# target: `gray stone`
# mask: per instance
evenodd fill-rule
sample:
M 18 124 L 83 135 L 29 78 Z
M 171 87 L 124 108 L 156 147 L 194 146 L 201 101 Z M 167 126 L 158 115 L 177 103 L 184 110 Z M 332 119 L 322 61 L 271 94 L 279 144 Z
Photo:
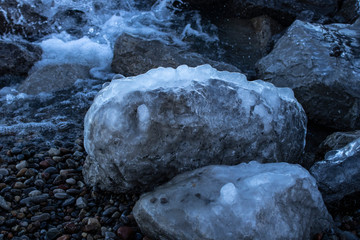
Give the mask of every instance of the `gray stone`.
M 9 175 L 9 171 L 5 168 L 0 168 L 0 174 L 4 176 L 8 176 Z
M 31 191 L 28 195 L 30 197 L 38 196 L 41 195 L 41 191 L 37 190 L 35 190 Z
M 325 206 L 320 193 L 317 188 L 315 179 L 302 167 L 286 163 L 277 163 L 261 164 L 257 162 L 232 166 L 209 166 L 181 174 L 166 184 L 159 187 L 153 192 L 143 194 L 133 209 L 134 216 L 143 233 L 153 239 L 238 239 L 311 239 L 315 233 L 324 231 L 332 225 L 332 219 Z
M 60 199 L 65 199 L 69 197 L 67 193 L 63 192 L 65 193 L 55 193 L 54 196 L 55 198 Z
M 51 228 L 47 231 L 46 236 L 46 238 L 49 240 L 53 240 L 57 238 L 62 233 L 59 229 L 55 228 Z
M 31 216 L 31 221 L 33 222 L 37 221 L 41 222 L 46 221 L 50 219 L 50 214 L 48 213 L 41 213 L 41 214 L 33 216 L 32 218 Z
M 10 211 L 11 209 L 8 205 L 4 198 L 1 196 L 0 197 L 0 207 L 4 209 L 5 210 Z
M 114 48 L 114 57 L 111 65 L 112 69 L 115 73 L 119 73 L 125 76 L 135 76 L 146 72 L 151 69 L 159 67 L 177 67 L 184 64 L 194 67 L 206 63 L 211 65 L 218 70 L 239 71 L 239 69 L 231 65 L 207 59 L 196 53 L 190 53 L 174 46 L 169 46 L 158 40 L 153 40 L 149 41 L 134 37 L 127 34 L 122 34 L 116 41 Z
M 327 153 L 324 160 L 317 162 L 311 167 L 310 171 L 317 181 L 319 188 L 323 195 L 324 201 L 330 203 L 341 200 L 344 197 L 360 190 L 360 137 L 344 147 L 336 150 L 333 150 Z
M 76 202 L 76 206 L 79 208 L 86 208 L 87 206 L 87 200 L 82 197 L 78 197 L 80 198 L 77 198 Z
M 90 78 L 89 67 L 77 64 L 62 64 L 58 65 L 46 65 L 40 68 L 35 71 L 19 86 L 18 90 L 23 93 L 35 95 L 44 92 L 48 93 L 72 87 L 77 79 L 86 79 Z
M 236 164 L 253 160 L 261 162 L 298 162 L 305 145 L 306 117 L 301 105 L 295 99 L 291 90 L 276 88 L 271 84 L 261 81 L 247 81 L 244 75 L 238 73 L 220 72 L 206 64 L 195 68 L 181 66 L 176 69 L 168 68 L 155 69 L 137 77 L 112 81 L 95 99 L 85 118 L 85 147 L 88 154 L 83 170 L 84 178 L 87 183 L 113 192 L 144 191 L 164 182 L 182 172 L 212 164 Z
M 360 48 L 360 19 L 352 25 L 340 24 L 323 25 L 307 23 L 300 21 L 295 21 L 293 24 L 278 42 L 271 53 L 258 62 L 258 67 L 261 79 L 269 81 L 279 87 L 289 87 L 293 89 L 296 97 L 306 111 L 308 118 L 318 124 L 337 129 L 350 130 L 360 129 Z
M 16 165 L 16 169 L 19 170 L 20 170 L 27 167 L 28 165 L 27 161 L 22 161 Z

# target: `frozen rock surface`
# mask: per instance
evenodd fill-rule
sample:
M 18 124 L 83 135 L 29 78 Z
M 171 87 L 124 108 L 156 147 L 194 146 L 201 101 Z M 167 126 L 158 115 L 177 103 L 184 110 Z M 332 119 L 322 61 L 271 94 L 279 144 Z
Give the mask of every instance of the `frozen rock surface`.
M 271 53 L 259 61 L 258 65 L 260 76 L 263 80 L 269 81 L 279 87 L 289 87 L 293 89 L 296 97 L 304 108 L 309 119 L 319 124 L 337 129 L 350 130 L 354 130 L 360 128 L 360 42 L 360 19 L 352 25 L 342 24 L 323 25 L 307 23 L 300 21 L 295 21 L 293 24 L 278 42 Z
M 325 156 L 325 160 L 315 163 L 314 165 L 310 170 L 311 174 L 314 176 L 318 183 L 319 188 L 323 195 L 324 201 L 330 203 L 341 200 L 344 197 L 353 193 L 360 191 L 360 137 L 342 148 L 328 152 Z
M 28 94 L 34 95 L 43 92 L 49 93 L 65 89 L 73 86 L 77 79 L 86 79 L 90 78 L 89 67 L 77 64 L 60 64 L 58 65 L 47 65 L 37 70 L 30 75 L 19 87 L 19 91 Z
M 135 219 L 143 232 L 154 239 L 270 239 L 312 239 L 313 235 L 329 227 L 333 220 L 328 213 L 314 179 L 306 170 L 299 166 L 286 163 L 275 163 L 261 164 L 257 162 L 251 162 L 232 166 L 208 166 L 179 175 L 166 184 L 159 187 L 153 192 L 142 195 L 133 210 Z
M 261 81 L 248 82 L 243 74 L 218 71 L 207 64 L 194 68 L 183 65 L 177 68 L 157 68 L 137 77 L 114 80 L 98 94 L 85 119 L 84 141 L 88 157 L 83 171 L 86 182 L 106 190 L 117 192 L 136 191 L 145 191 L 172 178 L 179 173 L 212 164 L 236 164 L 253 160 L 261 162 L 271 162 L 276 161 L 297 162 L 304 148 L 306 128 L 306 116 L 301 106 L 295 99 L 291 90 L 287 88 L 276 88 L 271 84 Z
M 220 70 L 234 71 L 239 72 L 240 70 L 229 64 L 214 61 L 201 56 L 200 54 L 190 53 L 175 46 L 166 45 L 166 44 L 158 40 L 153 40 L 149 41 L 134 37 L 127 34 L 122 34 L 116 41 L 114 48 L 114 57 L 111 66 L 113 71 L 127 76 L 133 76 L 145 73 L 146 72 L 151 69 L 159 67 L 173 67 L 175 68 L 181 65 L 186 64 L 192 67 L 204 64 L 210 64 L 217 69 Z

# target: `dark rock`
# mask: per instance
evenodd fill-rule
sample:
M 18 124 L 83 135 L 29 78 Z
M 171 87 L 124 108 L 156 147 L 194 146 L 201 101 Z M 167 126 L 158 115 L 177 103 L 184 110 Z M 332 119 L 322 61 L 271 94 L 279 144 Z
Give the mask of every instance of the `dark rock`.
M 219 20 L 215 23 L 220 30 L 218 34 L 220 47 L 225 51 L 221 55 L 222 60 L 235 66 L 240 69 L 242 73 L 246 74 L 248 78 L 252 79 L 256 78 L 255 66 L 256 62 L 269 53 L 273 45 L 274 36 L 284 29 L 274 20 L 265 15 L 250 19 L 237 19 L 239 18 L 223 19 Z
M 30 69 L 34 64 L 37 61 L 41 59 L 42 50 L 39 46 L 27 42 L 0 40 L 0 88 L 11 85 L 15 84 L 22 80 L 26 77 Z M 12 76 L 19 76 L 18 78 Z
M 59 229 L 55 228 L 51 228 L 47 231 L 46 236 L 46 238 L 49 240 L 53 240 L 60 236 L 61 235 L 61 231 Z
M 106 209 L 105 209 L 102 214 L 104 216 L 109 216 L 115 212 L 118 208 L 116 207 L 110 207 Z
M 167 45 L 157 40 L 153 40 L 149 41 L 134 37 L 123 33 L 116 41 L 114 48 L 114 57 L 111 66 L 113 71 L 127 76 L 135 76 L 146 72 L 151 69 L 159 67 L 177 67 L 184 64 L 194 67 L 200 65 L 208 63 L 218 70 L 241 71 L 232 65 L 207 59 L 198 54 L 192 53 L 188 53 L 174 46 Z
M 360 17 L 360 8 L 359 1 L 357 0 L 344 0 L 339 2 L 341 2 L 341 7 L 337 14 L 334 18 L 339 22 L 344 22 L 351 23 L 355 21 L 356 19 Z
M 5 210 L 10 211 L 11 209 L 8 205 L 4 198 L 1 196 L 0 197 L 0 207 Z
M 8 33 L 16 35 L 20 35 L 26 39 L 31 40 L 36 40 L 42 37 L 50 32 L 50 27 L 46 17 L 42 15 L 37 11 L 36 7 L 17 0 L 11 1 L 0 1 L 0 22 L 2 23 L 0 27 L 0 34 Z
M 31 221 L 33 222 L 40 221 L 38 222 L 43 222 L 49 220 L 50 218 L 50 214 L 48 213 L 41 213 L 43 214 L 36 215 L 32 217 L 31 216 Z
M 258 67 L 261 78 L 274 84 L 279 87 L 289 87 L 293 89 L 296 97 L 304 108 L 309 119 L 318 124 L 336 129 L 349 130 L 354 130 L 360 128 L 360 86 L 360 71 L 359 67 L 360 61 L 360 20 L 352 25 L 341 24 L 323 25 L 307 23 L 300 21 L 296 21 L 276 44 L 273 51 L 258 62 Z
M 99 221 L 95 218 L 89 218 L 86 225 L 84 227 L 83 231 L 88 232 L 90 232 L 98 230 L 101 228 L 101 225 Z
M 336 150 L 333 150 L 327 153 L 324 160 L 317 162 L 311 167 L 310 171 L 317 181 L 319 188 L 323 195 L 324 201 L 328 203 L 332 203 L 338 201 L 351 194 L 360 191 L 360 137 L 344 147 Z
M 291 0 L 269 0 L 265 1 L 253 0 L 227 0 L 223 1 L 217 0 L 185 0 L 184 2 L 188 3 L 193 8 L 200 10 L 205 15 L 211 18 L 222 18 L 226 17 L 229 18 L 233 17 L 244 18 L 250 18 L 259 16 L 265 14 L 267 14 L 273 18 L 284 24 L 291 24 L 291 22 L 297 18 L 302 20 L 323 22 L 330 19 L 338 10 L 338 0 L 319 0 L 313 1 Z
M 276 163 L 262 164 L 255 162 L 233 166 L 210 166 L 187 172 L 177 176 L 166 184 L 159 187 L 153 192 L 144 194 L 136 204 L 133 211 L 137 223 L 144 234 L 154 239 L 262 239 L 265 235 L 267 239 L 310 239 L 314 234 L 327 229 L 332 225 L 332 219 L 325 206 L 320 193 L 317 188 L 314 178 L 302 167 L 285 163 Z M 167 198 L 167 203 L 163 205 L 160 201 L 152 202 L 152 198 Z M 281 230 L 277 230 L 277 226 L 281 226 Z
M 39 69 L 34 72 L 19 86 L 18 90 L 25 93 L 35 95 L 44 92 L 48 93 L 57 91 L 72 87 L 77 79 L 86 79 L 90 77 L 89 72 L 89 68 L 78 64 L 64 64 L 60 65 L 47 65 Z
M 90 184 L 113 192 L 143 191 L 169 179 L 181 172 L 212 164 L 234 164 L 254 160 L 261 162 L 271 162 L 284 161 L 297 163 L 304 148 L 306 125 L 306 116 L 300 105 L 294 98 L 290 89 L 279 89 L 268 83 L 260 81 L 247 82 L 244 75 L 237 73 L 219 72 L 207 65 L 196 68 L 182 66 L 177 69 L 156 69 L 129 81 L 114 81 L 98 95 L 86 116 L 85 123 L 85 147 L 89 155 L 85 163 L 83 172 L 85 181 Z
M 63 10 L 56 13 L 52 18 L 50 22 L 52 26 L 58 30 L 59 31 L 65 31 L 70 34 L 78 37 L 82 37 L 84 31 L 83 27 L 85 26 L 87 22 L 87 18 L 85 13 L 82 11 L 74 9 L 66 9 L 68 10 Z
M 121 228 L 120 226 L 118 230 L 117 231 L 117 235 L 123 240 L 130 240 L 134 239 L 135 235 L 136 235 L 136 231 L 133 229 L 135 228 L 123 226 Z
M 63 202 L 62 207 L 65 207 L 70 206 L 75 204 L 76 200 L 74 197 L 71 197 L 67 199 Z

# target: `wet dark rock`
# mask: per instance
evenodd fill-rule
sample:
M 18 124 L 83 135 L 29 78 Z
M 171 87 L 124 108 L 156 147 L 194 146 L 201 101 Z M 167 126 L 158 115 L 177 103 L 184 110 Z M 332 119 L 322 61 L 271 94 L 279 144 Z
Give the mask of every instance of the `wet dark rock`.
M 223 1 L 217 0 L 212 0 L 208 1 L 204 0 L 185 0 L 191 7 L 200 10 L 205 15 L 211 18 L 222 18 L 226 17 L 229 18 L 233 17 L 244 18 L 250 18 L 259 16 L 265 14 L 267 14 L 273 18 L 284 24 L 291 24 L 292 20 L 299 19 L 315 22 L 314 21 L 320 22 L 329 21 L 336 13 L 338 9 L 338 0 L 320 0 L 312 1 L 290 0 L 270 0 L 266 1 L 250 0 L 227 0 Z
M 59 229 L 55 228 L 51 228 L 47 231 L 46 236 L 46 238 L 49 240 L 53 240 L 60 236 L 62 232 Z
M 256 75 L 255 66 L 256 62 L 269 53 L 273 46 L 276 35 L 283 30 L 283 27 L 267 15 L 260 16 L 250 19 L 241 19 L 237 18 L 225 19 L 220 19 L 215 22 L 216 25 L 219 29 L 218 38 L 219 36 L 219 46 L 225 51 L 221 55 L 222 60 L 235 66 L 241 70 L 241 72 L 247 75 L 248 79 L 256 79 Z
M 34 64 L 37 61 L 41 59 L 42 50 L 39 46 L 24 41 L 20 41 L 0 40 L 0 88 L 18 83 L 26 77 L 30 69 Z
M 341 7 L 340 9 L 334 18 L 338 21 L 336 22 L 344 22 L 351 23 L 355 21 L 356 19 L 360 17 L 360 8 L 359 1 L 357 0 L 344 0 L 339 2 L 341 2 Z
M 62 207 L 65 207 L 70 206 L 75 204 L 76 200 L 74 197 L 70 197 L 63 202 Z
M 360 138 L 358 138 L 345 146 L 345 147 L 335 150 L 329 151 L 325 156 L 325 160 L 317 162 L 311 167 L 310 171 L 317 181 L 319 188 L 323 195 L 324 201 L 328 203 L 333 203 L 341 200 L 346 196 L 360 191 Z
M 119 237 L 124 240 L 130 240 L 134 239 L 134 238 L 136 235 L 136 230 L 135 232 L 134 228 L 130 227 L 122 226 L 124 227 L 119 227 L 119 228 L 116 232 Z
M 110 207 L 106 209 L 105 209 L 102 214 L 104 216 L 109 216 L 115 212 L 118 208 L 116 207 Z
M 82 37 L 83 35 L 84 29 L 83 29 L 87 22 L 87 18 L 86 14 L 82 11 L 74 9 L 68 9 L 66 10 L 60 11 L 55 14 L 52 18 L 50 22 L 53 27 L 60 32 L 65 31 L 70 34 L 78 37 Z
M 50 214 L 48 213 L 41 213 L 43 214 L 36 215 L 32 217 L 31 216 L 31 221 L 33 222 L 40 221 L 38 222 L 43 222 L 49 220 L 50 218 Z
M 47 18 L 39 13 L 35 7 L 18 0 L 12 1 L 4 1 L 0 2 L 0 22 L 2 22 L 0 29 L 0 34 L 9 33 L 16 35 L 20 35 L 26 39 L 31 40 L 36 40 L 42 37 L 50 32 L 50 27 L 48 23 Z
M 318 124 L 336 129 L 345 130 L 355 130 L 360 128 L 360 84 L 360 71 L 359 67 L 360 61 L 360 40 L 359 36 L 360 32 L 360 19 L 352 25 L 340 24 L 322 25 L 296 21 L 276 44 L 272 52 L 258 62 L 258 66 L 260 77 L 264 80 L 269 81 L 279 87 L 289 87 L 293 89 L 297 100 L 301 103 L 305 110 L 309 119 Z
M 336 150 L 344 147 L 351 142 L 355 141 L 356 139 L 360 138 L 360 130 L 356 130 L 358 131 L 346 132 L 336 132 L 330 135 L 320 144 L 319 149 L 318 151 L 325 154 L 327 152 L 332 150 Z
M 30 76 L 19 86 L 18 90 L 23 93 L 35 95 L 41 92 L 49 93 L 69 88 L 73 86 L 77 79 L 86 79 L 90 77 L 89 72 L 89 68 L 78 64 L 62 64 L 60 65 L 47 65 L 41 68 L 30 74 Z
M 4 198 L 1 196 L 0 197 L 0 207 L 5 210 L 8 211 L 12 210 L 11 209 L 8 205 Z
M 111 65 L 112 69 L 115 73 L 119 73 L 125 76 L 135 76 L 146 72 L 151 69 L 159 67 L 177 67 L 184 64 L 194 67 L 200 65 L 208 63 L 218 70 L 234 71 L 239 72 L 240 70 L 229 64 L 214 61 L 201 56 L 201 55 L 193 53 L 189 53 L 177 47 L 167 45 L 157 40 L 148 41 L 125 34 L 122 34 L 116 41 L 114 48 L 114 57 Z

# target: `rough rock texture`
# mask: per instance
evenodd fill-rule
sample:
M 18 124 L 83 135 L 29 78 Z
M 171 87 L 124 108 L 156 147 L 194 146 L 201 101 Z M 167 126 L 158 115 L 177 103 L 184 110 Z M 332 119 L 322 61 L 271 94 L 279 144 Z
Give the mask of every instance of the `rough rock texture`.
M 77 64 L 62 64 L 60 65 L 46 65 L 32 73 L 19 87 L 18 90 L 23 93 L 35 95 L 41 92 L 46 92 L 48 93 L 56 91 L 65 89 L 73 86 L 77 79 L 86 79 L 90 77 L 89 71 L 89 67 Z
M 222 60 L 239 68 L 242 73 L 246 74 L 248 78 L 256 78 L 255 63 L 269 53 L 273 45 L 274 37 L 284 28 L 276 22 L 276 21 L 265 15 L 249 19 L 240 19 L 236 18 L 228 19 L 218 19 L 216 23 L 219 30 L 218 34 L 220 47 L 226 51 L 220 55 Z
M 360 137 L 344 147 L 337 150 L 334 150 L 327 153 L 324 160 L 316 163 L 314 165 L 310 170 L 311 174 L 314 176 L 318 183 L 319 188 L 323 195 L 324 201 L 330 203 L 341 200 L 343 197 L 360 191 Z
M 24 42 L 16 41 L 4 40 L 0 40 L 0 88 L 16 83 L 16 77 L 26 77 L 29 71 L 36 61 L 40 60 L 41 58 L 42 51 L 40 47 L 36 45 L 23 41 Z
M 271 53 L 259 61 L 258 66 L 260 77 L 264 80 L 269 81 L 280 87 L 289 87 L 293 89 L 296 97 L 306 111 L 308 118 L 318 124 L 337 129 L 350 130 L 360 129 L 360 36 L 360 19 L 352 25 L 342 24 L 323 25 L 307 23 L 300 21 L 295 21 L 294 23 L 277 43 Z
M 88 21 L 87 17 L 85 12 L 78 10 L 68 9 L 66 10 L 61 10 L 54 15 L 53 17 L 50 21 L 51 25 L 59 31 L 65 31 L 70 34 L 80 37 L 82 36 L 84 31 L 84 27 Z
M 332 218 L 328 213 L 314 179 L 306 170 L 299 166 L 285 163 L 277 163 L 261 164 L 254 161 L 247 164 L 240 164 L 236 166 L 209 166 L 182 174 L 176 177 L 166 184 L 159 187 L 153 192 L 142 195 L 133 210 L 134 216 L 139 226 L 144 233 L 154 239 L 236 239 L 312 239 L 313 235 L 326 229 L 331 226 Z
M 36 40 L 40 38 L 50 32 L 50 27 L 46 17 L 39 14 L 36 8 L 27 4 L 22 1 L 14 0 L 10 1 L 0 1 L 0 34 L 9 33 L 17 35 L 20 35 L 26 39 L 31 40 Z
M 167 45 L 157 40 L 148 41 L 133 37 L 127 34 L 122 34 L 116 41 L 114 48 L 114 57 L 111 66 L 113 71 L 127 76 L 135 76 L 146 72 L 151 69 L 159 67 L 178 67 L 179 65 L 186 64 L 193 67 L 204 64 L 209 64 L 218 70 L 237 71 L 241 71 L 232 65 L 207 59 L 198 54 L 192 53 L 188 53 L 187 51 L 183 51 L 179 48 Z
M 291 90 L 287 88 L 276 88 L 271 84 L 261 81 L 248 82 L 243 74 L 237 73 L 221 72 L 207 65 L 191 68 L 184 65 L 176 69 L 162 68 L 152 70 L 145 74 L 132 78 L 116 80 L 100 92 L 86 115 L 84 137 L 86 151 L 89 155 L 84 167 L 84 175 L 86 182 L 114 192 L 145 191 L 172 178 L 179 173 L 212 164 L 234 164 L 254 160 L 261 162 L 272 162 L 276 161 L 297 162 L 303 150 L 306 128 L 306 116 L 301 106 L 295 99 Z
M 191 7 L 195 8 L 212 17 L 224 15 L 227 17 L 232 17 L 249 18 L 261 15 L 266 14 L 276 19 L 282 23 L 289 24 L 296 18 L 311 21 L 316 21 L 323 22 L 336 13 L 338 9 L 338 0 L 317 0 L 313 1 L 291 0 L 269 0 L 265 1 L 253 0 L 202 0 L 185 0 Z
M 360 17 L 360 7 L 359 0 L 343 0 L 339 11 L 335 17 L 335 19 L 339 22 L 346 22 L 351 23 L 355 21 L 356 19 Z

